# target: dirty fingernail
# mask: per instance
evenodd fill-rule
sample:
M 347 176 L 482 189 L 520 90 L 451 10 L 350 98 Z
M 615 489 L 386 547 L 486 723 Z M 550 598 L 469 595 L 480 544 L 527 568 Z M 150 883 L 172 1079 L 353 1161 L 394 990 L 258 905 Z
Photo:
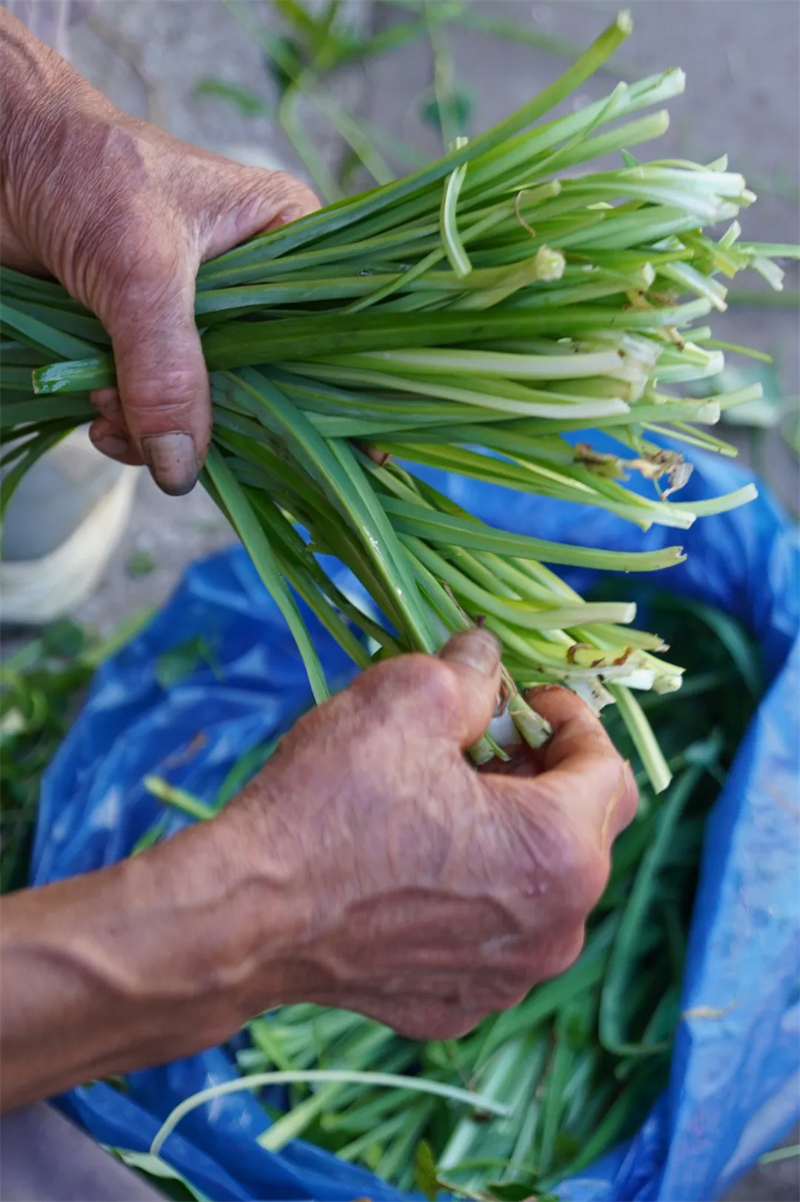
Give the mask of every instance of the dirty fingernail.
M 198 474 L 198 461 L 194 442 L 190 434 L 181 430 L 160 434 L 147 436 L 142 439 L 142 455 L 155 481 L 164 492 L 172 496 L 180 496 L 189 493 L 196 483 Z
M 120 458 L 128 453 L 130 445 L 127 439 L 123 436 L 110 433 L 94 440 L 94 446 L 102 453 L 113 459 Z
M 485 676 L 492 676 L 497 670 L 500 662 L 501 644 L 497 637 L 486 628 L 463 631 L 455 634 L 439 652 L 439 657 L 443 660 L 465 664 Z

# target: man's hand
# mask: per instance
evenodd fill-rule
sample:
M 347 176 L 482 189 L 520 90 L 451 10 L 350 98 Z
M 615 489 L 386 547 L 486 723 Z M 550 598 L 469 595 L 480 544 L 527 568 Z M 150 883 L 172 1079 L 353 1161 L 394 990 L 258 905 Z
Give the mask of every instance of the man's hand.
M 406 655 L 368 670 L 347 689 L 299 722 L 264 770 L 218 818 L 185 830 L 158 847 L 100 872 L 2 899 L 2 1104 L 12 1108 L 84 1081 L 188 1055 L 231 1036 L 248 1017 L 281 1004 L 304 1000 L 352 1008 L 418 1038 L 456 1037 L 488 1014 L 518 1002 L 533 984 L 566 968 L 580 951 L 586 917 L 605 887 L 613 836 L 632 819 L 636 801 L 634 778 L 587 707 L 565 689 L 549 688 L 534 695 L 533 702 L 555 733 L 544 752 L 524 754 L 509 770 L 474 772 L 462 755 L 490 721 L 499 688 L 498 644 L 487 631 L 456 635 L 437 658 Z
M 97 449 L 126 464 L 147 463 L 160 487 L 174 495 L 191 490 L 212 437 L 209 386 L 194 316 L 195 277 L 200 264 L 260 231 L 274 228 L 315 210 L 319 206 L 311 191 L 288 175 L 244 167 L 181 142 L 153 126 L 126 116 L 0 7 L 0 75 L 2 79 L 3 127 L 0 149 L 0 262 L 22 271 L 56 276 L 73 297 L 97 314 L 112 339 L 119 388 L 95 393 L 92 398 L 101 415 L 89 431 Z
M 499 689 L 499 644 L 487 630 L 456 635 L 436 658 L 411 654 L 372 668 L 341 694 L 303 718 L 281 744 L 272 761 L 228 811 L 226 837 L 235 839 L 237 861 L 254 882 L 279 846 L 281 863 L 291 882 L 285 896 L 302 936 L 295 941 L 287 980 L 293 997 L 361 1011 L 416 1039 L 457 1037 L 487 1014 L 519 1002 L 535 982 L 563 971 L 579 955 L 586 918 L 605 888 L 612 839 L 634 816 L 637 795 L 633 775 L 588 707 L 566 689 L 548 687 L 533 694 L 533 704 L 552 724 L 554 736 L 542 753 L 523 752 L 512 765 L 476 773 L 462 753 L 487 730 Z M 259 1010 L 270 972 L 268 964 L 247 983 L 246 1012 Z

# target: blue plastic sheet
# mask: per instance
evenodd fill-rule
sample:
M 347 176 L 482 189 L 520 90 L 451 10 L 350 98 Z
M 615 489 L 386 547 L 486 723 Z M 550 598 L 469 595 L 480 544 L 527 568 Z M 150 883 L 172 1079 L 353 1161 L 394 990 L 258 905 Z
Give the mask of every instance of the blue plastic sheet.
M 425 474 L 449 495 L 491 524 L 541 537 L 622 549 L 644 549 L 682 541 L 689 561 L 659 576 L 659 585 L 723 609 L 745 623 L 758 638 L 769 685 L 708 823 L 669 1088 L 633 1139 L 558 1192 L 568 1202 L 704 1202 L 716 1196 L 791 1128 L 800 1110 L 800 917 L 798 833 L 800 764 L 800 550 L 797 534 L 767 496 L 731 514 L 700 520 L 677 540 L 661 527 L 646 534 L 600 511 L 548 502 L 455 477 Z M 164 612 L 98 673 L 86 705 L 44 779 L 33 861 L 33 882 L 38 885 L 117 861 L 163 812 L 140 783 L 147 772 L 158 772 L 199 796 L 212 800 L 229 769 L 248 749 L 283 731 L 311 700 L 303 668 L 285 625 L 240 548 L 193 566 Z M 167 1141 L 162 1155 L 212 1199 L 398 1199 L 397 1191 L 301 1140 L 272 1155 L 255 1142 L 270 1121 L 254 1097 L 238 1092 L 196 1109 Z M 237 1075 L 227 1052 L 219 1049 L 132 1075 L 126 1096 L 101 1083 L 71 1091 L 61 1104 L 101 1142 L 146 1151 L 162 1119 L 186 1095 Z M 725 462 L 701 455 L 682 500 L 713 496 L 739 487 L 751 477 Z M 202 638 L 205 658 L 172 686 L 159 683 L 161 656 Z M 344 684 L 354 671 L 332 640 L 306 611 L 328 677 Z M 572 572 L 569 580 L 584 591 L 591 586 L 591 573 Z M 339 583 L 353 589 L 355 583 L 339 568 Z M 174 813 L 166 829 L 178 828 L 185 819 Z

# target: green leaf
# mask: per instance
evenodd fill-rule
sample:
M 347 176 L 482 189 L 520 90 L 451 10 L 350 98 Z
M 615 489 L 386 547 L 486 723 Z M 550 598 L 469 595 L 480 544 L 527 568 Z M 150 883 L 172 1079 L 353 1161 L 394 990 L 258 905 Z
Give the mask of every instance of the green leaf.
M 696 396 L 709 396 L 733 394 L 742 389 L 758 389 L 759 394 L 751 401 L 724 408 L 721 419 L 726 425 L 754 427 L 766 429 L 779 425 L 784 411 L 784 393 L 776 366 L 770 362 L 743 366 L 726 366 L 720 374 L 695 383 L 690 390 Z M 713 339 L 703 345 L 720 346 Z M 730 346 L 731 350 L 736 351 L 740 348 Z
M 192 1199 L 196 1202 L 210 1202 L 207 1196 L 190 1183 L 188 1179 L 159 1157 L 146 1153 L 142 1153 L 111 1146 L 110 1151 L 129 1167 L 139 1171 L 145 1178 L 154 1180 L 158 1185 L 159 1191 L 169 1197 L 177 1200 Z
M 286 23 L 299 35 L 313 38 L 317 31 L 317 19 L 297 0 L 273 0 L 274 6 L 280 13 Z
M 250 90 L 225 80 L 214 77 L 205 77 L 199 81 L 194 90 L 195 96 L 212 98 L 224 101 L 246 117 L 263 116 L 274 118 L 276 109 Z
M 38 400 L 34 398 L 2 404 L 0 411 L 0 430 L 13 430 L 16 426 L 35 425 L 72 419 L 75 426 L 92 420 L 97 416 L 97 412 L 86 397 L 79 395 Z M 30 386 L 31 371 L 26 371 Z M 5 386 L 6 369 L 3 373 Z
M 348 444 L 342 440 L 323 440 L 309 421 L 272 382 L 253 370 L 246 369 L 230 378 L 243 402 L 264 425 L 285 442 L 336 508 L 351 524 L 371 561 L 391 594 L 393 601 L 409 623 L 409 630 L 419 642 L 421 650 L 435 651 L 436 644 L 431 635 L 423 606 L 404 553 L 385 515 Z
M 96 354 L 97 348 L 91 343 L 75 337 L 58 329 L 53 325 L 14 308 L 5 301 L 0 301 L 0 323 L 18 332 L 24 339 L 45 350 L 50 351 L 60 358 L 68 360 L 84 359 Z
M 510 40 L 515 43 L 536 47 L 549 54 L 575 61 L 583 51 L 580 44 L 545 33 L 540 30 L 486 11 L 467 3 L 451 17 L 456 23 L 496 37 Z M 602 64 L 598 71 L 608 71 L 618 78 L 636 78 L 639 72 L 637 67 L 629 63 L 623 63 L 615 56 L 612 64 Z
M 641 952 L 641 932 L 651 917 L 656 903 L 656 889 L 662 865 L 681 815 L 706 771 L 706 762 L 697 762 L 686 768 L 675 781 L 658 817 L 655 836 L 647 848 L 638 866 L 633 886 L 622 916 L 601 995 L 599 1021 L 599 1039 L 604 1049 L 618 1056 L 650 1056 L 662 1050 L 659 1046 L 636 1043 L 625 1027 L 625 998 L 640 962 Z M 705 758 L 707 763 L 719 746 L 712 740 Z
M 467 165 L 463 164 L 452 173 L 445 182 L 440 213 L 441 236 L 448 260 L 456 276 L 462 279 L 470 273 L 472 268 L 460 235 L 457 222 L 457 207 L 459 195 L 466 175 Z M 457 138 L 456 145 L 460 144 L 465 140 Z
M 461 519 L 389 497 L 382 497 L 382 503 L 397 531 L 417 536 L 437 543 L 493 552 L 546 563 L 593 567 L 622 571 L 652 571 L 679 563 L 684 559 L 681 548 L 673 547 L 651 552 L 625 552 L 603 551 L 540 540 L 529 536 L 512 534 L 483 524 L 474 519 Z
M 414 1157 L 414 1178 L 416 1187 L 422 1192 L 429 1202 L 435 1202 L 439 1188 L 435 1159 L 430 1144 L 425 1140 L 421 1140 L 417 1145 Z
M 672 779 L 672 774 L 658 743 L 651 726 L 638 701 L 631 690 L 622 685 L 608 683 L 606 687 L 614 698 L 618 709 L 640 758 L 655 794 L 661 793 L 668 787 Z
M 420 116 L 423 121 L 437 130 L 452 129 L 459 133 L 466 133 L 473 114 L 475 105 L 473 93 L 462 88 L 455 88 L 450 94 L 442 97 L 441 101 L 434 95 L 427 96 L 420 102 Z
M 557 1202 L 554 1196 L 540 1193 L 536 1187 L 536 1179 L 529 1176 L 526 1181 L 505 1183 L 501 1182 L 491 1182 L 489 1188 L 491 1192 L 490 1197 L 493 1202 L 531 1202 L 548 1202 L 548 1198 L 552 1198 L 552 1202 Z
M 85 648 L 87 644 L 87 637 L 85 629 L 73 620 L 64 618 L 54 622 L 44 628 L 41 636 L 44 649 L 49 652 L 67 658 L 73 658 L 79 655 Z
M 198 635 L 161 653 L 155 661 L 155 672 L 158 683 L 164 689 L 169 689 L 202 666 L 208 666 L 217 671 L 218 661 L 212 645 L 203 635 Z
M 127 560 L 126 565 L 126 571 L 129 576 L 135 578 L 139 578 L 144 577 L 152 573 L 156 566 L 154 558 L 146 551 L 140 548 L 137 548 L 132 551 Z
M 800 1143 L 779 1148 L 766 1153 L 759 1158 L 758 1165 L 765 1165 L 800 1156 Z
M 757 645 L 736 620 L 722 610 L 688 598 L 671 599 L 671 603 L 700 619 L 713 633 L 729 654 L 743 683 L 750 693 L 753 699 L 757 700 L 763 694 L 764 682 Z
M 261 261 L 283 255 L 319 237 L 323 232 L 329 234 L 346 228 L 377 213 L 383 213 L 407 198 L 418 195 L 422 189 L 443 178 L 462 163 L 499 146 L 512 135 L 524 129 L 558 104 L 598 69 L 630 33 L 631 23 L 627 14 L 621 14 L 595 41 L 582 56 L 555 81 L 514 114 L 474 140 L 468 147 L 450 153 L 436 163 L 382 189 L 367 193 L 353 201 L 334 206 L 324 213 L 303 218 L 275 235 L 268 234 L 221 257 L 219 264 L 240 263 L 256 251 Z
M 290 589 L 280 571 L 265 533 L 239 484 L 218 449 L 213 446 L 207 458 L 205 470 L 216 493 L 250 556 L 259 575 L 283 616 L 295 640 L 307 671 L 315 700 L 320 703 L 328 698 L 329 692 L 320 660 Z
M 14 465 L 2 479 L 0 486 L 0 523 L 4 517 L 15 491 L 26 472 L 44 455 L 59 443 L 71 432 L 72 422 L 59 423 L 51 422 L 42 427 L 36 435 L 23 445 L 19 453 L 14 455 Z
M 160 776 L 150 774 L 145 776 L 142 783 L 148 792 L 162 802 L 199 821 L 206 821 L 215 815 L 215 809 L 183 790 L 170 784 Z

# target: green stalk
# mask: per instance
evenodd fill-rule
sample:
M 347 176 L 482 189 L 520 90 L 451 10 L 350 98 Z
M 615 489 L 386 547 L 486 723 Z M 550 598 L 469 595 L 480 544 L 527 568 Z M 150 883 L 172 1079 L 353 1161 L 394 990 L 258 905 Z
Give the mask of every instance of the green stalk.
M 476 342 L 533 333 L 577 333 L 599 327 L 638 330 L 656 330 L 665 327 L 681 327 L 708 313 L 710 306 L 705 297 L 682 305 L 642 310 L 607 310 L 593 306 L 578 306 L 567 312 L 514 313 L 493 311 L 478 314 L 438 313 L 434 322 L 427 316 L 373 313 L 353 315 L 338 314 L 327 317 L 315 333 L 307 318 L 289 318 L 268 322 L 226 323 L 208 332 L 203 339 L 206 360 L 212 370 L 234 368 L 341 353 L 376 351 Z M 115 380 L 111 358 L 96 357 L 36 369 L 33 373 L 34 392 L 38 395 L 84 392 L 113 385 Z
M 192 795 L 181 789 L 171 785 L 165 780 L 159 776 L 150 774 L 144 777 L 142 782 L 145 789 L 160 801 L 199 821 L 204 821 L 214 817 L 216 813 L 214 808 L 205 804 Z
M 401 540 L 434 574 L 447 582 L 459 596 L 481 611 L 493 613 L 517 627 L 534 630 L 560 629 L 590 622 L 631 622 L 635 615 L 635 605 L 619 603 L 581 603 L 571 607 L 534 607 L 527 601 L 503 600 L 473 582 L 456 567 L 420 540 L 407 536 L 401 536 Z
M 653 521 L 679 528 L 752 499 L 752 488 L 697 503 L 667 500 L 686 475 L 680 456 L 663 455 L 650 432 L 731 454 L 733 447 L 699 429 L 752 396 L 752 388 L 699 400 L 670 394 L 669 386 L 712 377 L 722 369 L 722 350 L 705 327 L 681 334 L 727 300 L 722 278 L 752 267 L 777 289 L 782 275 L 769 257 L 787 248 L 743 243 L 736 215 L 755 198 L 724 160 L 704 166 L 681 160 L 637 163 L 629 147 L 665 131 L 666 113 L 635 114 L 682 91 L 682 73 L 671 72 L 626 86 L 576 112 L 527 128 L 599 67 L 630 29 L 623 14 L 568 72 L 511 118 L 412 175 L 252 240 L 200 269 L 196 305 L 212 386 L 216 438 L 205 479 L 212 495 L 235 524 L 296 635 L 321 697 L 325 685 L 287 581 L 359 666 L 372 661 L 346 619 L 376 640 L 383 653 L 435 649 L 450 630 L 485 620 L 503 640 L 511 718 L 533 746 L 544 732 L 517 689 L 539 680 L 565 681 L 598 703 L 610 697 L 597 676 L 665 693 L 680 685 L 680 669 L 656 659 L 657 637 L 623 630 L 632 607 L 588 606 L 541 562 L 623 571 L 649 571 L 682 561 L 681 548 L 630 554 L 567 546 L 490 528 L 394 464 L 376 466 L 384 454 L 558 501 L 588 503 L 645 528 Z M 115 382 L 107 333 L 57 285 L 3 270 L 0 352 L 3 356 L 3 503 L 35 458 L 91 413 L 87 392 Z M 354 573 L 384 618 L 366 616 L 336 589 L 315 553 L 335 554 Z M 658 787 L 666 778 L 638 704 L 622 689 L 621 711 Z M 587 425 L 613 433 L 620 452 L 601 456 L 562 437 Z M 329 52 L 335 4 L 313 25 L 316 55 Z M 572 175 L 576 166 L 621 149 L 625 166 Z M 652 496 L 640 496 L 626 485 L 632 470 L 654 480 Z M 290 64 L 284 119 L 305 76 Z M 703 229 L 712 220 L 732 222 L 717 241 Z M 488 734 L 473 754 L 487 759 L 497 748 Z M 269 34 L 269 53 L 282 61 L 286 50 Z
M 467 171 L 468 163 L 463 163 L 448 176 L 443 191 L 440 218 L 441 236 L 446 255 L 454 272 L 460 279 L 468 276 L 472 269 L 458 230 L 456 215 L 458 199 Z M 456 138 L 454 144 L 456 151 L 467 145 L 467 138 Z
M 343 512 L 354 525 L 368 554 L 392 594 L 395 606 L 405 619 L 424 650 L 436 650 L 435 643 L 429 631 L 425 614 L 418 602 L 414 583 L 407 570 L 404 557 L 382 512 L 360 480 L 360 471 L 345 443 L 324 442 L 300 412 L 264 376 L 245 370 L 229 379 L 242 390 L 238 394 L 252 403 L 252 413 L 293 448 L 334 505 Z
M 205 469 L 224 507 L 226 513 L 246 548 L 258 573 L 284 618 L 296 642 L 308 674 L 315 701 L 320 704 L 330 696 L 322 667 L 305 625 L 283 577 L 280 572 L 270 545 L 244 493 L 218 450 L 212 447 L 207 456 Z
M 192 1095 L 175 1107 L 165 1120 L 153 1140 L 150 1149 L 152 1155 L 158 1155 L 166 1140 L 184 1116 L 199 1106 L 227 1094 L 265 1086 L 298 1083 L 336 1083 L 361 1084 L 392 1089 L 400 1089 L 436 1095 L 493 1114 L 505 1115 L 506 1108 L 493 1100 L 469 1091 L 416 1077 L 406 1077 L 377 1072 L 360 1072 L 341 1069 L 259 1073 L 238 1079 L 219 1083 Z
M 653 734 L 652 729 L 639 704 L 628 689 L 622 685 L 608 684 L 608 690 L 616 701 L 617 706 L 644 766 L 655 793 L 663 792 L 671 782 L 672 774 Z
M 286 254 L 320 236 L 342 230 L 377 213 L 382 213 L 440 180 L 464 163 L 500 145 L 517 131 L 531 124 L 573 92 L 605 62 L 630 33 L 632 27 L 629 15 L 622 12 L 585 53 L 552 84 L 514 114 L 465 146 L 456 148 L 437 162 L 412 174 L 405 179 L 368 193 L 355 201 L 335 204 L 322 213 L 303 218 L 286 229 L 254 239 L 249 243 L 220 257 L 216 264 L 223 268 L 233 264 L 240 266 L 255 258 L 261 263 Z
M 436 513 L 432 510 L 386 497 L 381 500 L 396 531 L 429 539 L 435 543 L 503 553 L 525 559 L 540 559 L 546 562 L 621 571 L 652 571 L 682 562 L 684 557 L 680 548 L 671 546 L 658 551 L 633 553 L 595 550 L 590 548 L 570 547 L 522 535 L 513 535 L 479 523 L 473 519 L 469 521 Z

